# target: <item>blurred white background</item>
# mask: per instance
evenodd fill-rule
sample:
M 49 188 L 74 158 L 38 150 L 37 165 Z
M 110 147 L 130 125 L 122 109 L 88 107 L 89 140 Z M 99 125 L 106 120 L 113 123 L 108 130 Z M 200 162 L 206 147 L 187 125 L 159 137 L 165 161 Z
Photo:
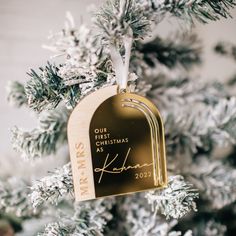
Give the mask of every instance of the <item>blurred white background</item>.
M 39 1 L 33 0 L 0 0 L 0 95 L 0 158 L 13 153 L 10 142 L 10 129 L 15 125 L 29 129 L 35 127 L 35 120 L 33 115 L 26 109 L 17 109 L 10 107 L 7 103 L 5 89 L 8 80 L 13 80 L 26 81 L 27 77 L 26 73 L 31 68 L 37 69 L 40 66 L 45 65 L 50 56 L 50 52 L 42 49 L 41 45 L 47 43 L 47 36 L 51 30 L 55 32 L 59 31 L 63 26 L 65 17 L 65 13 L 68 9 L 74 17 L 78 26 L 82 22 L 89 22 L 89 14 L 86 12 L 87 6 L 94 2 L 98 6 L 103 0 L 49 0 L 51 1 L 43 0 Z M 204 42 L 204 58 L 205 62 L 202 67 L 198 72 L 202 76 L 207 79 L 212 79 L 221 80 L 231 75 L 234 70 L 236 73 L 236 65 L 229 60 L 215 56 L 212 52 L 212 48 L 219 40 L 225 40 L 236 43 L 236 9 L 231 12 L 235 19 L 223 19 L 220 21 L 211 23 L 207 25 L 196 25 L 194 30 Z M 176 26 L 171 23 L 167 23 L 158 28 L 160 35 L 166 35 L 170 34 L 176 30 Z

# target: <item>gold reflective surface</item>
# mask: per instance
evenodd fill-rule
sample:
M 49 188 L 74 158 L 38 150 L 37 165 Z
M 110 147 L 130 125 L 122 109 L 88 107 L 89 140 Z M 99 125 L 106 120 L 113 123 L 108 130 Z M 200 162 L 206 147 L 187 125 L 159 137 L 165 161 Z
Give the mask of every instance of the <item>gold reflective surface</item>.
M 121 93 L 107 99 L 98 107 L 93 116 L 90 125 L 90 138 L 92 161 L 94 176 L 95 193 L 96 197 L 112 195 L 117 195 L 157 188 L 166 186 L 167 182 L 164 131 L 163 124 L 158 109 L 147 99 L 138 95 L 130 93 Z

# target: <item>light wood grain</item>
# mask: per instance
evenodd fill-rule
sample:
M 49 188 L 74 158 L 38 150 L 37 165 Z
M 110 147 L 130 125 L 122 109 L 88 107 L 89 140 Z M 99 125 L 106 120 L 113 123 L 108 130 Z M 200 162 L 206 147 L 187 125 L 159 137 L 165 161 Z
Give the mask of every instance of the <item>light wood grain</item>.
M 87 96 L 76 106 L 71 115 L 68 122 L 68 138 L 69 146 L 73 177 L 75 196 L 76 200 L 79 201 L 93 199 L 95 198 L 95 194 L 93 173 L 91 152 L 90 145 L 90 141 L 89 132 L 90 122 L 95 111 L 100 104 L 108 98 L 116 94 L 117 92 L 117 86 L 110 86 L 99 90 Z M 75 148 L 79 145 L 83 145 L 83 150 L 82 148 L 83 155 L 78 155 L 78 153 L 82 151 Z

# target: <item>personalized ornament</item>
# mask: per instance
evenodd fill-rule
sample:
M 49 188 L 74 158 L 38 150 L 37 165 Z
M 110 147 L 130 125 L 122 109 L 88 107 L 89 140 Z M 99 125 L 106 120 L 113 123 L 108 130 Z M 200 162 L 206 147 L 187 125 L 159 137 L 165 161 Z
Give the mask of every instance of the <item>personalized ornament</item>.
M 71 114 L 68 124 L 68 137 L 73 176 L 75 197 L 77 201 L 87 200 L 112 195 L 118 195 L 162 187 L 166 186 L 167 182 L 164 132 L 163 123 L 159 112 L 155 105 L 146 98 L 130 92 L 126 91 L 128 75 L 128 61 L 130 50 L 126 47 L 125 63 L 118 59 L 119 55 L 115 48 L 111 48 L 111 55 L 116 71 L 118 85 L 111 86 L 103 88 L 92 93 L 80 101 Z

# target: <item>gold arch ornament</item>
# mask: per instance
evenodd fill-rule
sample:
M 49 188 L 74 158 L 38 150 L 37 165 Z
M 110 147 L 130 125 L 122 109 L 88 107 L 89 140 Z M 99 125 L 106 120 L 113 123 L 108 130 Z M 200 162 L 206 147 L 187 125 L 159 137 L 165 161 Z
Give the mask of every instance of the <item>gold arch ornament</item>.
M 127 92 L 123 93 L 117 93 L 117 86 L 114 86 L 101 89 L 84 98 L 76 107 L 72 113 L 68 123 L 68 136 L 76 200 L 80 201 L 113 195 L 119 195 L 165 187 L 167 183 L 167 177 L 165 147 L 164 130 L 163 123 L 159 112 L 155 105 L 147 99 L 139 95 Z

